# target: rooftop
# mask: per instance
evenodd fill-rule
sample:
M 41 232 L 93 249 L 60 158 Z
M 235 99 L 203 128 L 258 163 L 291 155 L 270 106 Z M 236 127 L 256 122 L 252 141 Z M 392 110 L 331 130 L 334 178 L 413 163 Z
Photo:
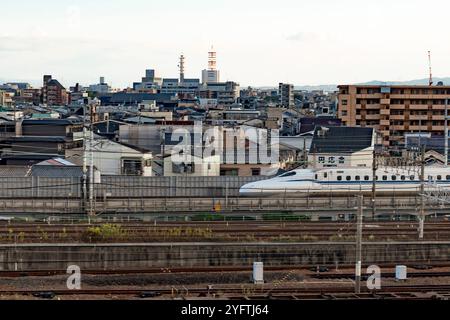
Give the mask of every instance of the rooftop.
M 372 146 L 374 132 L 374 128 L 346 127 L 326 127 L 318 126 L 316 128 L 311 146 L 311 153 L 354 153 L 368 148 Z

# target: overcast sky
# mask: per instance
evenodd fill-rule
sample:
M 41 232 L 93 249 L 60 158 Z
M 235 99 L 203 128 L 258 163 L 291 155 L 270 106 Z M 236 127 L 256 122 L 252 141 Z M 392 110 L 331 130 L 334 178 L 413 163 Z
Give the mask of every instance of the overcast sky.
M 3 1 L 1 5 L 2 16 L 0 20 L 0 80 L 40 80 L 43 74 L 51 74 L 65 85 L 98 83 L 98 76 L 103 76 L 115 87 L 131 86 L 133 81 L 139 81 L 146 68 L 154 68 L 162 77 L 178 77 L 178 56 L 183 52 L 186 57 L 186 76 L 200 78 L 202 69 L 207 67 L 207 51 L 212 44 L 218 50 L 218 64 L 223 80 L 235 80 L 244 85 L 273 86 L 280 82 L 290 82 L 298 85 L 360 82 L 374 80 L 407 80 L 427 77 L 428 68 L 427 51 L 432 50 L 434 75 L 439 76 L 450 76 L 450 53 L 449 30 L 450 2 L 446 0 L 339 0 L 189 0 L 39 0 Z

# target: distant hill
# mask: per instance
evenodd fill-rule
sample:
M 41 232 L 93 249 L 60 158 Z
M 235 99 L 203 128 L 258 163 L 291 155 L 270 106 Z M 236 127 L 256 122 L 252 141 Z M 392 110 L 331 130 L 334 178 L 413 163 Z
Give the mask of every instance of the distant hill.
M 376 80 L 364 83 L 358 83 L 361 85 L 428 85 L 429 81 L 428 77 L 423 79 L 419 79 L 407 81 L 380 81 Z M 440 78 L 435 77 L 437 78 L 433 78 L 434 84 L 436 84 L 439 82 L 443 82 L 445 86 L 446 85 L 450 85 L 450 77 Z
M 420 79 L 405 81 L 383 81 L 377 80 L 361 83 L 355 83 L 358 85 L 428 85 L 429 79 L 425 77 L 424 79 Z M 317 90 L 321 90 L 329 92 L 336 91 L 338 85 L 334 84 L 329 84 L 327 85 L 311 85 L 295 86 L 295 90 L 313 91 Z M 438 82 L 442 82 L 446 85 L 450 85 L 450 77 L 444 77 L 440 78 L 436 77 L 432 79 L 436 85 Z M 273 87 L 260 87 L 260 89 L 272 89 L 276 90 L 279 88 Z M 346 82 L 341 84 L 347 84 Z

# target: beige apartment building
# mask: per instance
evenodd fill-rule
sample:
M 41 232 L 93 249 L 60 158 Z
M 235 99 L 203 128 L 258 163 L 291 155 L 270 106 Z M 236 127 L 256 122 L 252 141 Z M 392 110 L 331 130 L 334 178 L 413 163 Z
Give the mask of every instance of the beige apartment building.
M 433 135 L 445 135 L 445 115 L 446 105 L 450 100 L 450 86 L 406 86 L 396 85 L 392 86 L 374 85 L 340 85 L 339 90 L 339 97 L 338 116 L 346 126 L 352 126 L 371 127 L 376 129 L 382 134 L 384 146 L 396 146 L 404 144 L 404 134 L 413 133 L 429 133 Z

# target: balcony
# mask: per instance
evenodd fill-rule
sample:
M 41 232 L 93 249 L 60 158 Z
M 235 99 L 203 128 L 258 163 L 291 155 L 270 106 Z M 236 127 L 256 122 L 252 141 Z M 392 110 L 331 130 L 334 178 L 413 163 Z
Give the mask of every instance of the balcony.
M 409 107 L 410 110 L 428 110 L 429 108 L 429 106 L 425 104 L 419 105 L 411 104 Z
M 394 125 L 390 126 L 390 129 L 393 130 L 401 131 L 405 130 L 405 126 L 403 125 Z
M 365 117 L 366 120 L 380 120 L 380 114 L 367 114 Z
M 390 119 L 393 120 L 403 120 L 405 119 L 405 115 L 390 115 Z
M 445 120 L 445 116 L 443 115 L 432 115 L 432 120 L 444 121 Z
M 390 125 L 390 121 L 388 120 L 380 120 L 380 126 L 389 126 Z
M 381 94 L 380 93 L 377 93 L 373 94 L 356 94 L 356 98 L 359 99 L 379 99 L 381 98 Z
M 409 118 L 411 120 L 417 120 L 428 121 L 428 115 L 410 115 Z
M 403 104 L 392 104 L 391 106 L 390 104 L 390 109 L 395 110 L 405 110 L 406 108 L 407 107 Z
M 390 105 L 390 103 L 391 99 L 381 99 L 380 102 L 381 105 Z
M 409 128 L 410 131 L 428 131 L 428 126 L 423 126 L 411 125 Z
M 380 115 L 390 115 L 390 110 L 388 109 L 381 109 L 380 111 Z

